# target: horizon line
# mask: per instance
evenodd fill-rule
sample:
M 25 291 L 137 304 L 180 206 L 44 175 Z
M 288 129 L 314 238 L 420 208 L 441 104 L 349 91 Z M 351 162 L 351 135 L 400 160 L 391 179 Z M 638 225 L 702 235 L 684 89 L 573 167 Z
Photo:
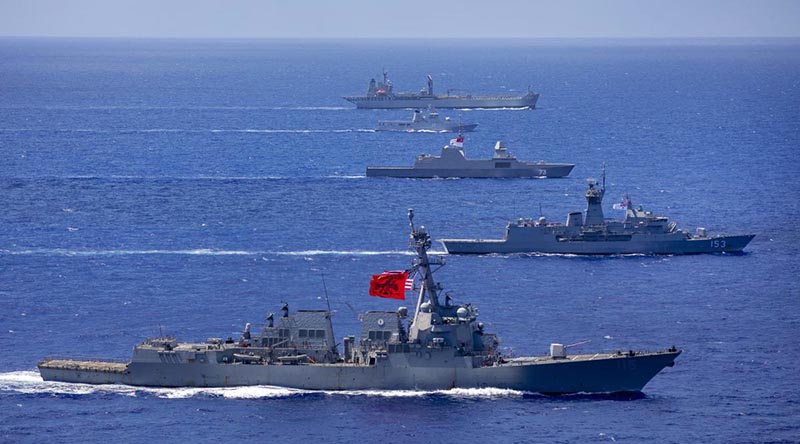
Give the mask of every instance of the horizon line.
M 151 36 L 124 36 L 102 35 L 83 36 L 65 35 L 0 35 L 0 39 L 119 39 L 142 40 L 313 40 L 317 41 L 333 40 L 424 41 L 432 39 L 450 41 L 458 40 L 467 41 L 540 40 L 731 40 L 768 39 L 781 40 L 800 39 L 800 35 L 771 36 L 767 35 L 739 36 L 558 36 L 508 36 L 474 37 L 380 37 L 362 36 L 358 37 L 350 36 L 315 36 L 311 37 L 289 36 Z

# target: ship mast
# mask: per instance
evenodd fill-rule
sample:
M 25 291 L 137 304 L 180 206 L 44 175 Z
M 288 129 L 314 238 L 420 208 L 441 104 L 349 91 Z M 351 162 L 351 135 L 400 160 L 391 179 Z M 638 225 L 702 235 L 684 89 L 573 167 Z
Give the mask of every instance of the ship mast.
M 410 246 L 417 252 L 417 256 L 412 267 L 420 274 L 423 285 L 415 313 L 415 318 L 418 313 L 421 303 L 426 293 L 431 305 L 432 311 L 436 312 L 440 305 L 438 301 L 438 291 L 440 287 L 433 279 L 432 274 L 431 265 L 444 265 L 442 261 L 431 261 L 427 253 L 431 244 L 431 240 L 424 226 L 416 228 L 413 222 L 414 213 L 413 209 L 408 209 L 408 216 L 411 230 L 410 237 Z
M 602 186 L 598 188 L 596 179 L 590 178 L 587 180 L 589 189 L 585 192 L 585 197 L 587 201 L 587 207 L 584 222 L 584 226 L 602 226 L 604 223 L 604 216 L 602 208 L 602 202 L 605 190 L 605 163 L 602 172 Z

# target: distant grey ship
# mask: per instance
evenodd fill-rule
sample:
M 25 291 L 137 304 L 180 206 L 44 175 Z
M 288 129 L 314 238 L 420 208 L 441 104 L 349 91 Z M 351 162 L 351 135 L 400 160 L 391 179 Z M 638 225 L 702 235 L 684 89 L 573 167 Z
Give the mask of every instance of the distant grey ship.
M 412 108 L 421 109 L 430 106 L 443 109 L 448 108 L 527 108 L 534 109 L 540 95 L 529 90 L 526 94 L 519 96 L 491 96 L 451 95 L 449 90 L 446 95 L 434 95 L 432 78 L 429 74 L 427 88 L 417 93 L 394 93 L 392 83 L 388 78 L 388 74 L 384 69 L 383 76 L 383 82 L 377 83 L 375 79 L 371 79 L 366 96 L 347 96 L 343 98 L 354 104 L 359 108 L 370 109 L 393 109 Z
M 549 355 L 515 358 L 501 355 L 497 335 L 485 331 L 483 323 L 477 321 L 478 309 L 470 304 L 454 304 L 448 295 L 442 303 L 439 297 L 442 287 L 434 281 L 431 266 L 442 266 L 442 261 L 429 258 L 427 253 L 431 240 L 424 227 L 414 228 L 413 212 L 409 211 L 411 226 L 411 244 L 416 254 L 411 270 L 374 275 L 370 287 L 370 295 L 403 299 L 409 276 L 419 277 L 418 296 L 410 324 L 406 326 L 407 308 L 401 307 L 396 311 L 370 311 L 360 317 L 362 329 L 357 343 L 355 336 L 344 336 L 340 352 L 332 327 L 330 310 L 301 310 L 291 315 L 285 304 L 277 323 L 271 314 L 259 334 L 252 334 L 247 323 L 239 340 L 210 339 L 206 342 L 181 343 L 171 338 L 150 339 L 134 347 L 132 360 L 125 363 L 63 359 L 45 359 L 38 364 L 43 380 L 79 383 L 171 387 L 209 387 L 267 385 L 316 390 L 352 390 L 375 389 L 426 390 L 491 387 L 552 394 L 575 393 L 639 392 L 661 369 L 672 365 L 681 352 L 673 347 L 664 351 L 573 354 L 563 344 L 551 344 Z
M 603 186 L 599 188 L 593 179 L 589 179 L 589 187 L 586 193 L 587 207 L 585 216 L 580 212 L 569 213 L 566 224 L 548 222 L 543 216 L 536 221 L 524 218 L 507 223 L 505 237 L 501 240 L 463 239 L 441 239 L 442 244 L 450 254 L 531 253 L 586 254 L 673 254 L 726 253 L 741 252 L 755 235 L 708 236 L 704 228 L 698 228 L 695 235 L 677 228 L 677 223 L 669 221 L 667 217 L 657 216 L 634 207 L 629 196 L 619 205 L 627 211 L 623 220 L 610 220 L 603 218 L 602 201 L 605 191 L 605 172 L 603 172 Z
M 414 110 L 411 121 L 403 120 L 379 120 L 375 131 L 417 132 L 472 132 L 477 126 L 477 124 L 469 123 L 456 122 L 447 117 L 442 120 L 437 112 L 430 110 L 427 115 L 418 110 Z
M 413 166 L 409 167 L 387 166 L 372 166 L 367 168 L 366 177 L 422 178 L 557 178 L 566 177 L 574 167 L 574 164 L 519 161 L 507 151 L 506 147 L 499 140 L 495 145 L 493 158 L 489 159 L 466 159 L 463 144 L 463 138 L 459 135 L 457 139 L 452 139 L 449 144 L 443 147 L 439 156 L 424 154 L 418 156 Z

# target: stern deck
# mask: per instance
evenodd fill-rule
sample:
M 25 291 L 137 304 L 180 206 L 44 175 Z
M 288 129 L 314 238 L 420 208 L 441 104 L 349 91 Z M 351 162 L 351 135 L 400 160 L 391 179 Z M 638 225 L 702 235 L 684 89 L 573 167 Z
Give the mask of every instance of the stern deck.
M 65 370 L 76 371 L 84 371 L 108 373 L 117 373 L 122 374 L 128 369 L 128 363 L 124 363 L 104 361 L 84 361 L 64 359 L 48 359 L 40 362 L 37 366 L 41 369 Z

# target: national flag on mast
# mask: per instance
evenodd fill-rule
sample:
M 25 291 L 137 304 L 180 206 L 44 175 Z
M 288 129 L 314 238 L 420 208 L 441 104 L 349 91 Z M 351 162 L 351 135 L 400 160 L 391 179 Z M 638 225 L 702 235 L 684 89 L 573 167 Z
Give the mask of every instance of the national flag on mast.
M 463 140 L 464 142 L 463 136 L 459 135 L 456 139 L 451 139 L 450 144 L 452 146 L 456 147 L 463 148 Z
M 408 276 L 408 271 L 387 271 L 380 274 L 373 275 L 370 284 L 369 295 L 377 297 L 405 300 L 405 288 L 407 284 Z
M 413 290 L 414 281 L 414 277 L 412 274 L 412 276 L 407 278 L 406 280 L 404 289 L 407 290 Z
M 626 210 L 627 208 L 627 200 L 625 200 L 619 203 L 615 204 L 614 204 L 612 208 L 615 210 Z

